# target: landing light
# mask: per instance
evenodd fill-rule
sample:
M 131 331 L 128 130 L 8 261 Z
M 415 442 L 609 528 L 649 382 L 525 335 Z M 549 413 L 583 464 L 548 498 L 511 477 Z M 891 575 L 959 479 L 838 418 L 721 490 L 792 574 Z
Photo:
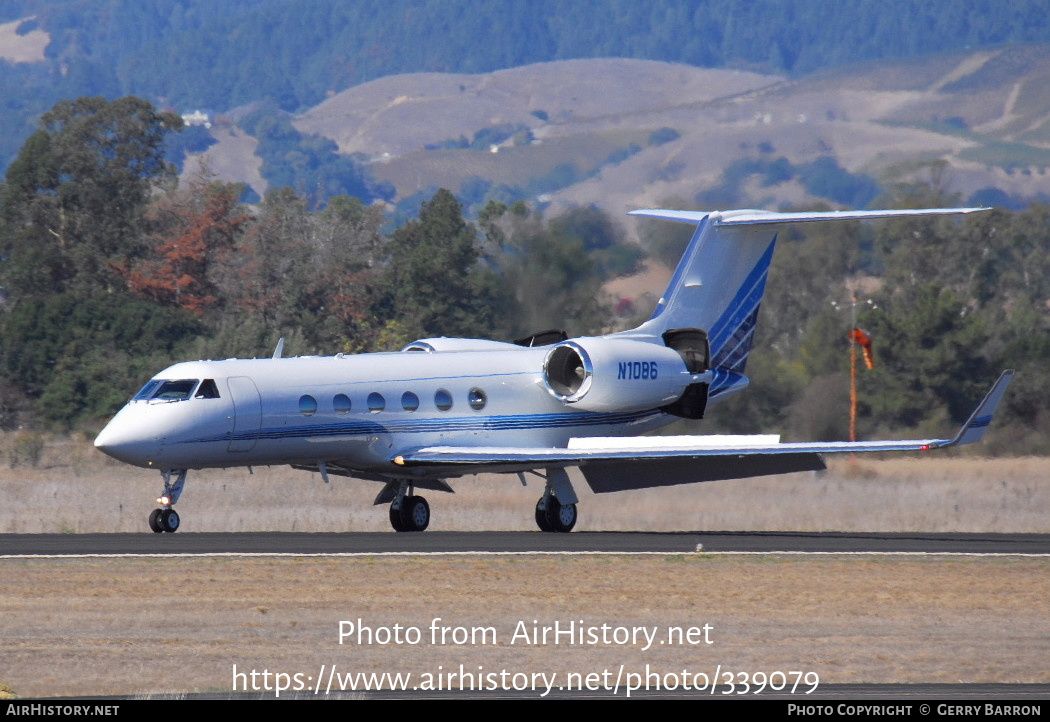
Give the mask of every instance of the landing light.
M 164 495 L 156 499 L 157 503 L 165 506 L 170 505 L 171 501 L 169 497 Z
M 394 456 L 393 462 L 397 465 L 404 465 L 404 457 L 400 455 L 399 455 L 395 457 Z

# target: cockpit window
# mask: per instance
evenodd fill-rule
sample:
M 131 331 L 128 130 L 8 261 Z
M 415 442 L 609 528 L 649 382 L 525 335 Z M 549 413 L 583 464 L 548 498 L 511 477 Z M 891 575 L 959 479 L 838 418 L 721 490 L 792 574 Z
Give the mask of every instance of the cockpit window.
M 189 398 L 194 389 L 198 385 L 198 380 L 194 379 L 180 380 L 164 381 L 157 390 L 150 398 L 160 400 L 183 400 Z
M 151 380 L 145 384 L 143 388 L 133 397 L 133 400 L 147 400 L 152 397 L 157 388 L 162 382 L 159 380 Z
M 190 398 L 199 381 L 195 379 L 169 380 L 154 379 L 149 382 L 133 397 L 132 401 L 145 401 L 149 400 L 172 401 L 184 400 Z M 217 388 L 213 380 L 206 380 L 198 393 L 198 397 L 209 398 L 218 398 L 219 396 Z M 210 389 L 205 389 L 206 384 L 210 384 Z M 207 396 L 213 392 L 213 396 Z
M 195 398 L 202 399 L 208 399 L 221 398 L 218 389 L 214 380 L 210 379 L 206 379 L 202 381 L 195 395 Z

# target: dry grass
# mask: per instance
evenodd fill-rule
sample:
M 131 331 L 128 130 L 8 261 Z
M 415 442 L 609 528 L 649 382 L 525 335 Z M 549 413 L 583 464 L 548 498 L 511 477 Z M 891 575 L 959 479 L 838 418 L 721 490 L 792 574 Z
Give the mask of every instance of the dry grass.
M 582 557 L 448 558 L 3 561 L 0 597 L 0 679 L 23 696 L 150 693 L 231 689 L 233 667 L 317 675 L 322 664 L 337 665 L 337 671 L 437 672 L 438 668 L 522 672 L 596 672 L 619 668 L 713 673 L 717 665 L 736 671 L 806 670 L 818 672 L 821 682 L 1050 682 L 1045 660 L 1050 656 L 1050 577 L 1045 560 L 738 559 L 698 556 L 683 557 Z M 636 645 L 533 646 L 509 643 L 519 620 L 530 625 L 551 623 L 624 626 L 712 626 L 712 645 L 655 645 L 646 652 Z M 368 626 L 416 626 L 425 632 L 417 646 L 338 644 L 339 621 L 360 619 Z M 496 645 L 431 645 L 427 629 L 435 616 L 448 626 L 488 626 L 496 629 Z
M 230 690 L 233 667 L 316 675 L 322 663 L 349 671 L 434 672 L 437 668 L 598 673 L 607 668 L 712 671 L 717 667 L 749 672 L 798 669 L 818 672 L 823 682 L 1050 682 L 1045 662 L 1050 652 L 1050 577 L 1045 559 L 936 559 L 734 558 L 698 556 L 669 557 L 440 557 L 339 559 L 7 560 L 0 564 L 0 681 L 24 696 L 152 693 Z M 598 496 L 581 487 L 583 529 L 945 530 L 1047 532 L 1048 489 L 1042 481 L 1047 462 L 1040 459 L 991 460 L 932 457 L 836 465 L 823 476 L 808 474 Z M 145 531 L 145 517 L 159 488 L 158 474 L 110 463 L 83 442 L 50 440 L 38 469 L 0 467 L 1 532 Z M 244 469 L 193 474 L 179 507 L 186 531 L 257 530 L 293 531 L 387 530 L 386 509 L 369 506 L 379 485 L 338 479 L 326 486 L 314 475 L 273 467 L 249 476 Z M 538 482 L 523 490 L 512 475 L 459 480 L 455 496 L 431 493 L 435 529 L 531 529 Z M 714 625 L 713 646 L 640 648 L 612 646 L 536 647 L 508 644 L 518 620 L 635 626 Z M 372 626 L 411 625 L 427 629 L 435 616 L 452 625 L 496 627 L 500 643 L 493 646 L 339 646 L 338 622 L 360 618 Z
M 1038 458 L 982 459 L 932 454 L 928 456 L 859 461 L 836 459 L 829 471 L 601 495 L 593 495 L 576 472 L 572 472 L 581 501 L 580 530 L 718 530 L 1050 532 L 1050 487 L 1045 482 L 1047 460 Z M 161 490 L 159 473 L 110 462 L 86 442 L 60 439 L 47 442 L 39 468 L 9 468 L 0 455 L 0 500 L 3 504 L 0 533 L 87 532 L 137 532 L 145 529 L 145 520 Z M 317 475 L 269 466 L 249 475 L 246 469 L 193 471 L 178 506 L 185 531 L 389 531 L 386 508 L 372 506 L 379 484 L 336 477 L 326 486 Z M 484 475 L 452 481 L 456 495 L 427 492 L 433 511 L 432 530 L 533 530 L 533 508 L 542 491 L 542 481 L 532 476 L 524 489 L 514 475 Z M 12 438 L 0 439 L 0 451 L 6 452 Z

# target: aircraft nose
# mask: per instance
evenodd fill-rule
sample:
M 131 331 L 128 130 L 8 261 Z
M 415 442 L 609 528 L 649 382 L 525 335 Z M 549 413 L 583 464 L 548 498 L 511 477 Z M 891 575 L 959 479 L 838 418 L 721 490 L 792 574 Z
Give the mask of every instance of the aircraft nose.
M 157 440 L 144 433 L 136 425 L 127 423 L 128 419 L 122 419 L 119 414 L 98 434 L 93 445 L 102 452 L 125 463 L 140 466 L 148 466 L 151 458 L 157 451 Z

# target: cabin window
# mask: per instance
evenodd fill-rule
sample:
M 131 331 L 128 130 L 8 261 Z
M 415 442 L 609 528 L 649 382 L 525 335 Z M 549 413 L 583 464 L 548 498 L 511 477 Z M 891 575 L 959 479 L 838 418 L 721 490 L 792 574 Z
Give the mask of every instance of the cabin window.
M 470 390 L 468 394 L 468 402 L 471 408 L 475 410 L 480 410 L 484 408 L 487 401 L 487 397 L 484 391 L 475 387 Z
M 440 389 L 436 391 L 434 399 L 435 406 L 442 411 L 446 411 L 452 408 L 453 402 L 452 395 L 446 389 Z
M 414 411 L 418 409 L 419 405 L 419 398 L 415 393 L 408 391 L 402 395 L 401 401 L 403 409 L 407 411 Z
M 347 414 L 351 409 L 351 402 L 348 396 L 344 394 L 338 394 L 333 399 L 333 408 L 336 414 Z
M 221 398 L 215 381 L 211 379 L 206 379 L 202 381 L 195 395 L 195 398 L 202 399 L 208 399 Z
M 382 412 L 385 408 L 385 399 L 380 393 L 372 392 L 367 396 L 367 404 L 370 412 L 375 413 Z
M 318 407 L 316 399 L 309 395 L 302 395 L 299 400 L 299 409 L 302 415 L 307 416 L 311 416 L 315 414 Z

